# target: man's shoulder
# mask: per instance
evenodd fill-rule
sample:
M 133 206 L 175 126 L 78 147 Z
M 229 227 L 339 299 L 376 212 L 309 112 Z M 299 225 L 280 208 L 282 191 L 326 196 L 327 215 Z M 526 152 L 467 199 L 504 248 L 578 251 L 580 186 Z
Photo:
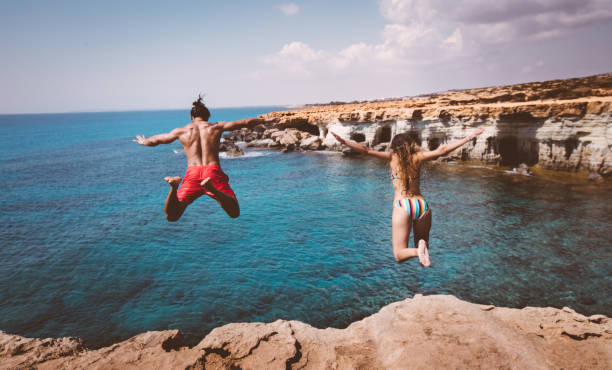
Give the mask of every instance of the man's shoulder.
M 190 122 L 183 126 L 180 126 L 174 129 L 177 130 L 184 131 L 189 130 L 194 128 L 198 128 L 198 124 L 193 122 Z
M 214 122 L 205 121 L 197 123 L 200 125 L 199 128 L 202 129 L 223 130 L 223 122 Z
M 194 127 L 193 124 L 194 123 L 189 123 L 184 126 L 180 126 L 173 129 L 172 132 L 174 134 L 179 136 L 184 134 L 188 132 Z

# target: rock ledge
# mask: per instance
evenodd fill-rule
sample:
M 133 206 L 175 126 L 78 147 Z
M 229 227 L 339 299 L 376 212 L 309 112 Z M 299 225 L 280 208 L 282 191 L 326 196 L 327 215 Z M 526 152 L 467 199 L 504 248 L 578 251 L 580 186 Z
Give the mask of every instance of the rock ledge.
M 513 168 L 522 164 L 544 170 L 576 172 L 595 181 L 612 174 L 612 73 L 596 76 L 447 92 L 415 97 L 377 101 L 327 105 L 312 105 L 296 110 L 274 112 L 261 116 L 275 122 L 269 127 L 262 126 L 250 131 L 245 129 L 227 134 L 228 142 L 245 141 L 249 147 L 279 148 L 283 151 L 302 150 L 341 150 L 339 143 L 331 136 L 330 131 L 383 152 L 395 134 L 407 132 L 425 149 L 432 150 L 445 143 L 465 137 L 478 128 L 485 128 L 484 134 L 451 153 L 448 159 L 477 162 Z
M 602 315 L 584 316 L 570 309 L 538 308 L 511 309 L 470 303 L 445 295 L 418 296 L 383 307 L 380 311 L 343 329 L 318 329 L 300 322 L 279 320 L 272 323 L 235 323 L 216 328 L 194 347 L 183 346 L 181 333 L 176 330 L 143 333 L 120 343 L 97 350 L 86 350 L 77 338 L 31 339 L 0 332 L 0 368 L 5 369 L 71 369 L 75 368 L 108 369 L 156 368 L 169 369 L 303 369 L 362 369 L 497 368 L 530 369 L 612 369 L 612 330 L 607 317 Z

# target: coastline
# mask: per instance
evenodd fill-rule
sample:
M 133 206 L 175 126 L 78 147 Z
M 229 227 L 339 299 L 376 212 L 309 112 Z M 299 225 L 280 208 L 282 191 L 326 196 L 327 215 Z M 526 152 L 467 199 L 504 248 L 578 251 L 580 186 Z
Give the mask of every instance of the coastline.
M 261 115 L 274 123 L 225 134 L 225 150 L 239 155 L 241 151 L 233 143 L 245 142 L 248 147 L 279 149 L 285 151 L 342 150 L 339 144 L 331 135 L 331 131 L 379 151 L 386 150 L 392 137 L 398 133 L 409 132 L 424 150 L 432 150 L 445 143 L 465 137 L 476 128 L 485 128 L 484 134 L 448 155 L 445 160 L 472 162 L 504 168 L 523 168 L 529 172 L 552 175 L 552 171 L 576 175 L 592 181 L 601 181 L 612 173 L 612 154 L 610 150 L 612 117 L 612 73 L 595 76 L 466 90 L 460 90 L 409 98 L 379 101 L 306 106 L 300 109 L 274 112 Z M 354 155 L 350 150 L 344 149 L 343 154 Z
M 0 369 L 40 368 L 185 368 L 189 369 L 262 368 L 274 369 L 365 368 L 508 368 L 533 369 L 574 368 L 606 369 L 612 367 L 612 329 L 609 318 L 603 315 L 584 316 L 567 307 L 562 309 L 528 307 L 516 309 L 469 303 L 449 295 L 416 296 L 387 305 L 374 314 L 350 325 L 345 329 L 318 329 L 298 321 L 277 320 L 271 323 L 233 323 L 214 329 L 194 347 L 185 346 L 179 330 L 146 332 L 105 348 L 88 351 L 78 338 L 34 339 L 0 332 Z

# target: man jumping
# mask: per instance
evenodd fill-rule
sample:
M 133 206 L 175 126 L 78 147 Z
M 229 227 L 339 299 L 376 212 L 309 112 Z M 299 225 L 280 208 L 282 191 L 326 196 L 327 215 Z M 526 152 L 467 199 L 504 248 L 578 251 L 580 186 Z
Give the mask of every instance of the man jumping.
M 239 205 L 235 195 L 229 184 L 229 178 L 222 170 L 220 166 L 219 155 L 220 140 L 223 132 L 257 125 L 267 121 L 260 119 L 246 119 L 230 122 L 219 122 L 215 124 L 208 122 L 211 113 L 202 102 L 202 98 L 198 97 L 191 110 L 191 123 L 183 127 L 178 127 L 167 133 L 149 137 L 139 136 L 133 141 L 146 146 L 155 146 L 159 144 L 168 144 L 178 139 L 183 144 L 188 166 L 181 187 L 181 177 L 165 177 L 165 181 L 169 183 L 171 188 L 165 203 L 165 213 L 168 221 L 173 222 L 179 219 L 189 204 L 204 194 L 216 199 L 230 217 L 237 218 L 240 213 Z

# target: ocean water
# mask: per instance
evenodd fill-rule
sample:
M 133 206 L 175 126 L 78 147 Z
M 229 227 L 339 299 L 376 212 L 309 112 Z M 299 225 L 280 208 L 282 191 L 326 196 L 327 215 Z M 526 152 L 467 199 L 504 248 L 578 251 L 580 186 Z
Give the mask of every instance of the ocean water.
M 300 320 L 318 327 L 342 327 L 378 311 L 382 306 L 417 294 L 450 294 L 472 302 L 512 307 L 536 306 L 571 307 L 582 313 L 612 315 L 612 222 L 612 195 L 609 189 L 591 185 L 570 185 L 532 177 L 517 176 L 490 169 L 434 164 L 424 168 L 421 186 L 433 210 L 431 248 L 432 268 L 423 269 L 415 259 L 400 265 L 393 261 L 391 243 L 392 190 L 387 167 L 376 160 L 343 157 L 333 153 L 281 153 L 273 151 L 249 151 L 245 157 L 221 160 L 239 200 L 242 216 L 230 220 L 213 199 L 204 196 L 191 205 L 178 223 L 167 223 L 162 208 L 169 188 L 162 177 L 184 174 L 186 163 L 178 143 L 150 148 L 131 143 L 133 135 L 162 133 L 188 120 L 188 111 L 90 113 L 0 116 L 0 198 L 0 330 L 30 337 L 78 336 L 91 348 L 107 345 L 148 330 L 180 329 L 193 344 L 213 328 L 231 322 L 273 321 L 279 318 Z M 212 120 L 237 120 L 280 108 L 213 109 Z

